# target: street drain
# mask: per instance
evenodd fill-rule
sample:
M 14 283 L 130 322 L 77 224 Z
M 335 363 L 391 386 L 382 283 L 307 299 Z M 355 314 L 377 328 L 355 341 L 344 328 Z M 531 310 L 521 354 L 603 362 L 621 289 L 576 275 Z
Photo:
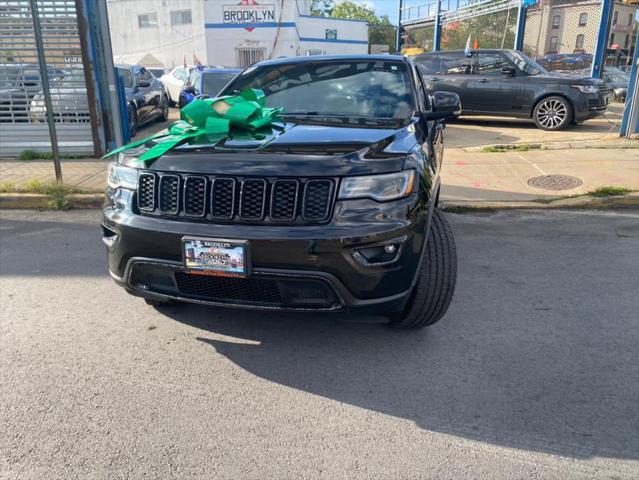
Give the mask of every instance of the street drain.
M 565 175 L 544 175 L 542 176 L 534 177 L 528 180 L 528 185 L 537 188 L 556 191 L 573 189 L 582 185 L 583 181 L 577 177 Z

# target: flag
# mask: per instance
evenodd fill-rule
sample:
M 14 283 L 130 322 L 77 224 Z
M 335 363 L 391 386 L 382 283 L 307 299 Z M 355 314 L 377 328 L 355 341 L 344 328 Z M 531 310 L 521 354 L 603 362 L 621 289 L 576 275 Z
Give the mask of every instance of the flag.
M 471 56 L 471 36 L 469 35 L 467 40 L 465 49 L 464 51 L 466 56 L 469 57 Z
M 478 39 L 477 41 L 476 37 L 473 42 L 473 48 L 474 50 L 479 49 Z

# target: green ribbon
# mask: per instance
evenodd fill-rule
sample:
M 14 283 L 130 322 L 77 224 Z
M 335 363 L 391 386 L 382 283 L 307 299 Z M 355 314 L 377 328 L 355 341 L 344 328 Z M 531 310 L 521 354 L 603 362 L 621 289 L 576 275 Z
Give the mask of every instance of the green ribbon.
M 154 145 L 137 158 L 147 164 L 172 149 L 184 143 L 206 137 L 208 142 L 216 144 L 223 140 L 228 139 L 233 133 L 244 134 L 249 133 L 260 139 L 266 137 L 259 134 L 259 130 L 269 126 L 277 120 L 277 116 L 284 110 L 280 108 L 266 108 L 264 91 L 257 89 L 246 89 L 236 96 L 230 96 L 202 99 L 195 99 L 180 110 L 180 120 L 173 123 L 165 130 L 145 138 L 117 148 L 106 154 L 103 159 L 142 145 L 152 140 L 156 141 Z

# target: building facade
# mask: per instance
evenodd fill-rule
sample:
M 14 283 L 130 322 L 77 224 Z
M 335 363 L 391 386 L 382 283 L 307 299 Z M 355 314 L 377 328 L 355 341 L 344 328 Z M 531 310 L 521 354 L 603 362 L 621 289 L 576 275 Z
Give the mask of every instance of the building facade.
M 535 58 L 550 54 L 594 53 L 601 15 L 601 0 L 543 0 L 536 5 L 528 8 L 524 40 L 524 51 Z M 637 5 L 638 0 L 628 0 L 623 3 L 619 1 L 614 3 L 613 14 L 608 41 L 608 49 L 629 53 L 633 40 L 632 36 L 636 25 Z
M 149 54 L 158 59 L 166 69 L 198 60 L 205 64 L 232 67 L 245 67 L 257 61 L 285 56 L 329 54 L 368 53 L 368 23 L 363 21 L 311 16 L 311 0 L 108 0 L 109 18 L 114 55 L 119 62 L 135 63 Z

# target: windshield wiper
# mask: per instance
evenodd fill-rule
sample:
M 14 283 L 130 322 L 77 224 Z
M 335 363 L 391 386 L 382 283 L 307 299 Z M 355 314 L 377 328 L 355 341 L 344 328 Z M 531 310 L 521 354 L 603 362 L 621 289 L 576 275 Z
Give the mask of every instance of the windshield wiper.
M 307 116 L 320 115 L 319 112 L 315 111 L 296 111 L 290 112 L 286 111 L 281 114 L 281 116 Z

